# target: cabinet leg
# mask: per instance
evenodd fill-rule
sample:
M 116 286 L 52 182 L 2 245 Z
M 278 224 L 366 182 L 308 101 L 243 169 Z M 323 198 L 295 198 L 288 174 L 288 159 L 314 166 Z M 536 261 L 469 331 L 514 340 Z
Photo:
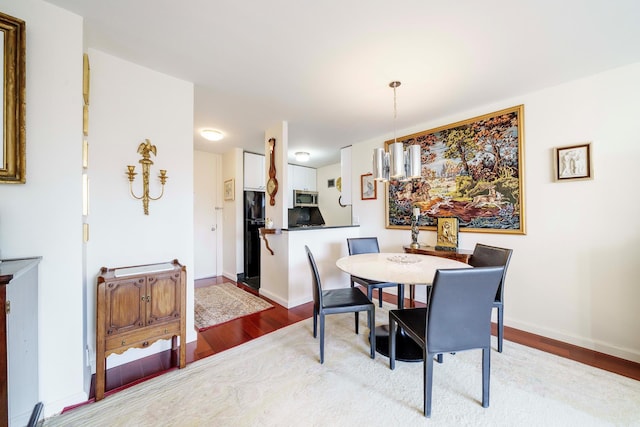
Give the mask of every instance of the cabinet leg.
M 96 365 L 95 388 L 95 401 L 98 401 L 104 398 L 105 384 L 105 377 L 106 359 L 97 355 L 96 360 Z

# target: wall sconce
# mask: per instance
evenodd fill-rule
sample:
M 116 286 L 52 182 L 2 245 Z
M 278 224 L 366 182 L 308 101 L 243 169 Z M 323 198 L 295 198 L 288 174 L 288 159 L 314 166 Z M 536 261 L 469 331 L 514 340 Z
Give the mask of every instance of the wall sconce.
M 149 200 L 158 200 L 164 195 L 164 186 L 168 177 L 166 175 L 166 170 L 160 170 L 159 178 L 162 186 L 161 194 L 157 197 L 151 197 L 149 194 L 149 175 L 150 165 L 154 164 L 149 155 L 152 153 L 156 156 L 156 146 L 151 144 L 149 140 L 145 138 L 145 142 L 140 144 L 137 150 L 137 152 L 143 156 L 138 162 L 142 164 L 143 178 L 143 194 L 140 196 L 136 196 L 133 191 L 132 186 L 136 174 L 134 165 L 127 165 L 127 173 L 130 184 L 130 194 L 134 199 L 143 201 L 144 214 L 149 215 L 148 210 Z

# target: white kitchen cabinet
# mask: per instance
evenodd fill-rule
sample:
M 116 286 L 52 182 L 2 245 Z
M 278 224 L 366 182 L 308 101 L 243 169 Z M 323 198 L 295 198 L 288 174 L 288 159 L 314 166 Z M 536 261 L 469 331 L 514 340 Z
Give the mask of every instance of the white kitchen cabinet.
M 244 190 L 265 191 L 266 186 L 265 181 L 266 174 L 265 173 L 265 157 L 266 156 L 248 152 L 244 152 Z
M 342 185 L 341 192 L 341 201 L 342 205 L 352 205 L 352 191 L 351 160 L 352 156 L 351 153 L 352 147 L 348 146 L 341 149 L 341 181 Z
M 288 183 L 287 190 L 289 194 L 289 199 L 288 207 L 289 209 L 293 208 L 293 190 L 317 191 L 317 170 L 314 168 L 288 164 Z
M 317 191 L 317 174 L 316 169 L 308 167 L 299 166 L 293 165 L 293 180 L 294 190 L 298 190 Z

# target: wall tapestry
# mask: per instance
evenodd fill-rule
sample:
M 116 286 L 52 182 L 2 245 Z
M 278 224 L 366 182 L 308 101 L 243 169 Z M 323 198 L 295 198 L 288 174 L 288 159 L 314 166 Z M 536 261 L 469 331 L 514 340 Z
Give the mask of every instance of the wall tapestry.
M 460 232 L 481 232 L 525 234 L 523 177 L 524 173 L 523 150 L 524 140 L 524 105 L 514 107 L 437 128 L 398 138 L 404 145 L 419 144 L 421 148 L 421 178 L 407 181 L 390 180 L 386 185 L 387 195 L 385 204 L 387 228 L 409 229 L 414 206 L 420 208 L 419 225 L 421 229 L 435 229 L 438 217 L 458 217 Z M 394 140 L 385 141 L 385 150 Z

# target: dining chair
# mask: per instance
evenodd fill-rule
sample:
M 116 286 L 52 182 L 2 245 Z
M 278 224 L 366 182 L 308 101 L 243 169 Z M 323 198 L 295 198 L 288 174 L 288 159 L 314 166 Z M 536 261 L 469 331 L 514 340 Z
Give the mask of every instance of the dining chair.
M 371 301 L 373 298 L 373 293 L 374 289 L 378 289 L 378 293 L 379 307 L 382 307 L 383 299 L 383 294 L 382 289 L 385 288 L 397 286 L 397 307 L 401 309 L 404 307 L 404 285 L 391 282 L 380 282 L 355 276 L 350 276 L 351 288 L 357 283 L 363 286 L 367 289 L 367 296 Z M 349 255 L 353 255 L 371 253 L 380 253 L 377 237 L 361 237 L 359 238 L 347 238 L 347 242 Z
M 320 278 L 315 260 L 309 248 L 305 244 L 305 248 L 312 273 L 313 297 L 314 306 L 313 311 L 313 337 L 316 338 L 317 334 L 317 324 L 318 316 L 320 319 L 320 363 L 323 364 L 324 357 L 325 316 L 329 314 L 346 313 L 355 312 L 355 331 L 358 335 L 359 320 L 358 315 L 360 311 L 367 311 L 368 317 L 369 338 L 370 344 L 370 358 L 375 359 L 375 305 L 359 289 L 353 288 L 342 288 L 323 290 L 321 284 Z
M 498 266 L 504 266 L 504 272 L 493 303 L 493 307 L 497 309 L 497 344 L 498 352 L 502 352 L 503 347 L 504 319 L 504 286 L 507 270 L 513 250 L 477 243 L 469 260 L 469 264 L 475 267 Z
M 489 404 L 489 393 L 491 338 L 491 318 L 492 304 L 505 267 L 479 267 L 471 269 L 440 269 L 436 271 L 430 295 L 426 307 L 389 311 L 389 352 L 390 368 L 395 370 L 396 344 L 396 332 L 398 326 L 423 349 L 423 394 L 423 410 L 426 417 L 431 417 L 433 372 L 434 356 L 447 352 L 455 352 L 474 349 L 482 349 L 482 406 L 486 408 Z

